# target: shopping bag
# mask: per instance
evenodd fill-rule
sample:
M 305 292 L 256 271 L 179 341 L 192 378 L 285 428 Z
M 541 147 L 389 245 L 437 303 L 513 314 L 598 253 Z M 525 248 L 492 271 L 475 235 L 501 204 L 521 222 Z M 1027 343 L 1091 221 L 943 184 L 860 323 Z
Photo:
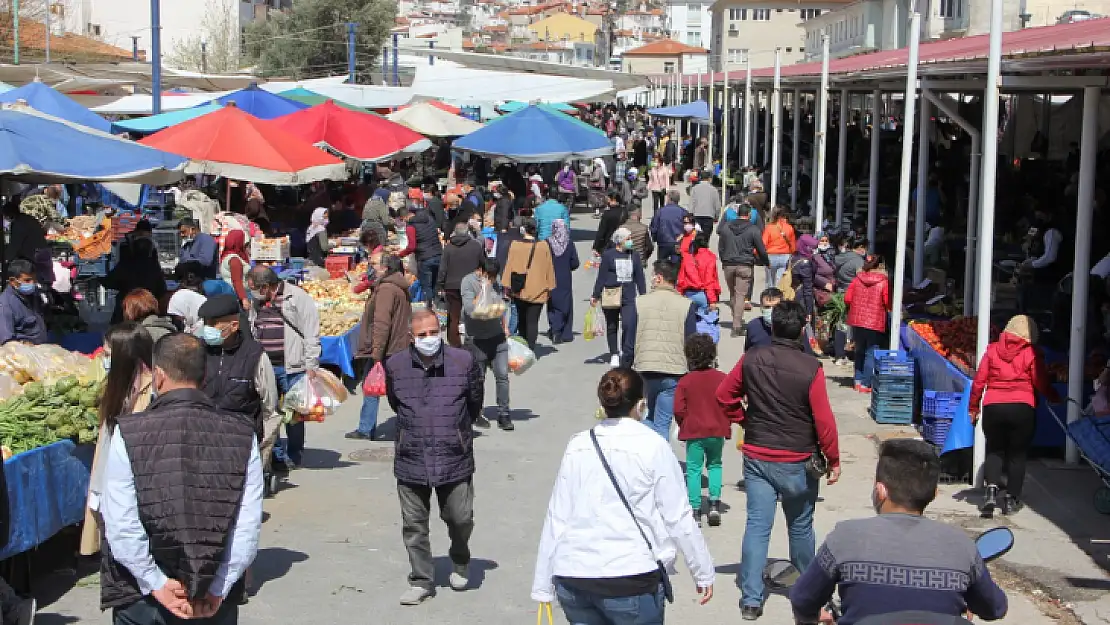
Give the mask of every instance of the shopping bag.
M 587 310 L 585 316 L 583 330 L 584 338 L 587 342 L 593 340 L 596 336 L 593 329 L 594 317 L 599 314 L 594 306 L 587 307 Z
M 377 362 L 367 375 L 362 386 L 364 396 L 373 396 L 380 397 L 386 395 L 386 376 L 381 362 Z
M 315 379 L 307 374 L 294 383 L 286 394 L 282 404 L 283 410 L 294 415 L 294 421 L 308 421 L 323 422 L 327 416 L 333 414 L 346 398 L 346 390 L 341 390 L 342 386 L 331 373 L 324 370 L 317 370 Z
M 473 312 L 470 316 L 475 319 L 484 320 L 489 320 L 500 319 L 504 314 L 507 307 L 504 299 L 490 281 L 484 279 L 481 283 L 481 290 L 476 300 Z
M 595 311 L 592 326 L 594 336 L 601 337 L 606 335 L 606 322 L 604 313 L 601 311 Z
M 538 604 L 537 611 L 537 625 L 543 625 L 543 617 L 546 613 L 546 621 L 547 625 L 554 625 L 551 603 L 549 602 Z
M 522 338 L 518 337 L 513 337 L 508 340 L 508 359 L 509 369 L 515 374 L 520 375 L 530 368 L 536 361 L 535 353 L 529 348 Z

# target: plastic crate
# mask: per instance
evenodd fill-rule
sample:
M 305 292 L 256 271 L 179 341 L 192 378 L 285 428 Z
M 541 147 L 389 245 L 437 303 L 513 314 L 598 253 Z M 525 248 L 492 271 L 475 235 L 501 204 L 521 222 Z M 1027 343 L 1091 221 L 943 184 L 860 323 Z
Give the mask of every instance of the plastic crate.
M 939 447 L 943 447 L 946 441 L 950 429 L 953 422 L 953 416 L 946 416 L 948 417 L 929 415 L 927 414 L 922 416 L 921 432 L 923 438 L 927 441 Z
M 282 237 L 278 238 L 256 238 L 251 241 L 251 257 L 256 261 L 283 262 L 290 256 L 290 245 L 288 237 Z
M 931 416 L 951 418 L 961 407 L 962 399 L 962 393 L 925 390 L 923 393 L 922 404 L 922 414 Z
M 881 411 L 877 411 L 873 409 L 869 410 L 869 414 L 876 423 L 890 425 L 912 425 L 912 408 L 904 411 L 899 410 Z
M 304 270 L 307 262 L 305 258 L 294 257 L 288 259 L 288 270 L 290 271 L 299 272 Z
M 333 279 L 342 278 L 351 267 L 351 257 L 344 255 L 332 255 L 325 258 L 325 268 Z
M 77 277 L 103 277 L 107 275 L 110 268 L 111 255 L 104 255 L 97 258 L 88 260 L 78 260 L 77 265 Z
M 152 239 L 159 254 L 171 254 L 176 257 L 179 254 L 181 246 L 181 239 L 177 225 L 167 227 L 161 227 L 157 228 L 152 231 Z
M 905 352 L 898 350 L 877 350 L 874 352 L 875 370 L 878 374 L 911 375 L 915 372 L 914 361 Z

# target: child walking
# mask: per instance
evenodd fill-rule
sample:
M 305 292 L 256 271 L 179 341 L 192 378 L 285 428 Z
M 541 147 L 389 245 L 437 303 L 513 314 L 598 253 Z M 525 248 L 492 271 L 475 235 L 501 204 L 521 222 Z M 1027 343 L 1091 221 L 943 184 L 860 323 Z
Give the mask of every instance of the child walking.
M 675 419 L 679 427 L 678 439 L 686 442 L 686 474 L 689 499 L 699 526 L 702 522 L 702 466 L 707 467 L 709 487 L 709 501 L 708 524 L 715 527 L 721 524 L 720 501 L 722 486 L 722 458 L 725 439 L 730 438 L 731 423 L 716 399 L 716 390 L 726 375 L 715 368 L 717 353 L 715 344 L 709 335 L 699 333 L 689 337 L 684 345 L 689 371 L 679 382 L 675 391 L 674 406 Z

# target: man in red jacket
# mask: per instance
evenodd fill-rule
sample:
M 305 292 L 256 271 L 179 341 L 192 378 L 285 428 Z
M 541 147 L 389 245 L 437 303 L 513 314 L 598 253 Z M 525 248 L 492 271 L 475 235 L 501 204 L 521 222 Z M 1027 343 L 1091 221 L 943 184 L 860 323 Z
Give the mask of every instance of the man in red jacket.
M 799 303 L 784 301 L 775 306 L 772 315 L 772 342 L 743 356 L 717 390 L 717 399 L 730 418 L 744 427 L 744 474 L 747 497 L 747 523 L 742 546 L 741 579 L 741 615 L 744 620 L 756 620 L 761 616 L 764 596 L 763 572 L 776 508 L 776 500 L 780 500 L 788 523 L 790 560 L 803 573 L 814 558 L 816 546 L 813 518 L 820 474 L 824 473 L 830 486 L 840 478 L 840 462 L 836 422 L 827 395 L 823 371 L 816 357 L 804 353 L 801 342 L 807 314 Z M 826 462 L 815 462 L 820 454 Z

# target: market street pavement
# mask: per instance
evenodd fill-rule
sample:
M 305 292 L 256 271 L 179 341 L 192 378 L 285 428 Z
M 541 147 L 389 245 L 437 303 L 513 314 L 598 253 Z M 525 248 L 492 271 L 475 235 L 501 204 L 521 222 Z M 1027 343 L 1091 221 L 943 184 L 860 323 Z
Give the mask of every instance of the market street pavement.
M 407 588 L 408 560 L 402 543 L 398 498 L 392 471 L 392 443 L 344 440 L 343 434 L 357 424 L 360 397 L 353 397 L 326 423 L 308 425 L 305 466 L 294 472 L 276 497 L 267 501 L 261 548 L 253 568 L 254 597 L 241 611 L 241 623 L 328 625 L 355 623 L 517 625 L 534 622 L 536 608 L 529 596 L 538 540 L 553 480 L 567 439 L 594 423 L 597 380 L 607 368 L 604 338 L 585 342 L 579 334 L 573 343 L 553 349 L 541 338 L 541 359 L 530 371 L 512 379 L 512 405 L 516 431 L 484 430 L 476 440 L 475 529 L 472 541 L 471 590 L 459 594 L 448 589 L 447 533 L 438 518 L 432 520 L 432 548 L 436 555 L 438 595 L 418 607 L 400 607 L 397 599 Z M 871 515 L 870 494 L 877 453 L 871 434 L 899 430 L 874 425 L 866 415 L 866 402 L 844 384 L 849 368 L 830 373 L 829 388 L 840 429 L 844 470 L 840 484 L 823 488 L 816 519 L 819 540 L 840 520 Z M 704 529 L 718 573 L 714 599 L 707 606 L 697 606 L 693 585 L 683 566 L 675 579 L 676 603 L 668 607 L 669 623 L 738 622 L 738 575 L 746 496 L 735 485 L 741 474 L 741 457 L 732 444 L 726 446 L 723 525 Z M 95 576 L 75 584 L 58 600 L 42 608 L 39 624 L 109 622 L 109 616 L 98 611 L 98 586 Z M 1011 608 L 1005 623 L 1026 625 L 1053 622 L 1020 593 L 1010 592 Z M 580 332 L 594 273 L 580 269 L 575 276 L 575 326 Z M 580 256 L 587 259 L 596 223 L 589 215 L 575 215 L 573 225 Z M 771 597 L 761 623 L 793 623 L 786 598 Z M 728 338 L 727 325 L 722 334 L 720 364 L 727 371 L 739 358 L 743 339 Z M 785 530 L 779 515 L 769 556 L 787 557 Z M 962 519 L 973 518 L 969 504 L 959 503 L 954 515 Z M 492 376 L 488 379 L 486 406 L 494 405 Z M 390 413 L 383 402 L 384 431 L 391 433 Z M 556 605 L 556 623 L 566 622 Z

